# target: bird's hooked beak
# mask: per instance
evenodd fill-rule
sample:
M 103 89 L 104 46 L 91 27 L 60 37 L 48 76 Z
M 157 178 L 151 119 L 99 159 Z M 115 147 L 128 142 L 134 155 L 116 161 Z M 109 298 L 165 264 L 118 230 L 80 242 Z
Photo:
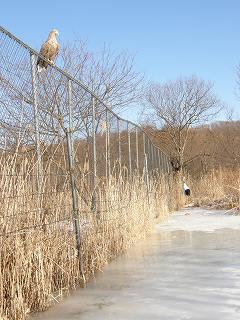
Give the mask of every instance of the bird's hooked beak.
M 51 33 L 56 35 L 59 36 L 59 33 L 57 29 L 53 29 L 51 32 Z

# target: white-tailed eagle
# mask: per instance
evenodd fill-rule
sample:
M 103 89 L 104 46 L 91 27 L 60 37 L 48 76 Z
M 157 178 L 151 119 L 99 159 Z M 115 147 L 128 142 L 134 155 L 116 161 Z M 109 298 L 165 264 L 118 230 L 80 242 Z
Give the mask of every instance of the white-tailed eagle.
M 49 35 L 47 41 L 45 42 L 44 43 L 41 48 L 39 53 L 48 60 L 50 64 L 53 64 L 56 57 L 58 53 L 59 49 L 59 45 L 57 41 L 56 36 L 59 35 L 58 30 L 54 29 L 49 33 Z M 38 71 L 40 72 L 47 69 L 48 63 L 40 58 L 38 58 L 37 65 Z

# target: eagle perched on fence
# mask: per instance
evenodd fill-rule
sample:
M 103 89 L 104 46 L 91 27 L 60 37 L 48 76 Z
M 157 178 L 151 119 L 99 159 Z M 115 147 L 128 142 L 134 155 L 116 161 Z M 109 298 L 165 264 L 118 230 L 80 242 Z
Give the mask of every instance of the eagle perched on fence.
M 45 42 L 44 43 L 41 48 L 39 53 L 48 60 L 50 64 L 53 64 L 56 57 L 58 53 L 59 49 L 59 45 L 57 41 L 56 36 L 60 34 L 59 33 L 58 30 L 54 29 L 49 33 L 49 35 L 47 41 Z M 38 58 L 37 64 L 38 72 L 40 72 L 47 69 L 48 63 L 40 58 Z

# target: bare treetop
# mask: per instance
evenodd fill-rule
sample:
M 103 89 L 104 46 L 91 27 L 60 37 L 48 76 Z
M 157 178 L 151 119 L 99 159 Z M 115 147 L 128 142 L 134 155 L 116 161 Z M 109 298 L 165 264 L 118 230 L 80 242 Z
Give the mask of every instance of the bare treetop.
M 163 84 L 153 84 L 149 86 L 146 95 L 146 101 L 152 122 L 162 126 L 163 130 L 168 141 L 168 151 L 172 156 L 177 165 L 178 170 L 182 170 L 185 162 L 185 150 L 189 135 L 189 129 L 193 126 L 201 124 L 210 121 L 221 109 L 223 105 L 213 91 L 213 84 L 200 79 L 195 76 L 184 78 L 180 78 L 174 81 L 170 81 Z
M 188 127 L 194 125 L 208 121 L 219 112 L 219 110 L 222 106 L 221 102 L 213 92 L 213 84 L 200 79 L 195 76 L 192 76 L 188 78 L 180 78 L 174 81 L 170 81 L 163 84 L 154 84 L 150 85 L 146 98 L 149 107 L 154 110 L 155 117 L 159 122 L 159 120 L 169 127 L 183 129 Z
M 140 72 L 137 72 L 134 67 L 134 57 L 124 51 L 117 54 L 112 52 L 109 48 L 105 47 L 97 52 L 93 52 L 89 50 L 85 42 L 79 41 L 74 43 L 76 44 L 64 46 L 60 55 L 64 65 L 63 68 L 65 70 L 76 78 L 82 81 L 106 103 L 112 108 L 120 108 L 135 102 L 142 96 L 143 90 L 143 77 Z

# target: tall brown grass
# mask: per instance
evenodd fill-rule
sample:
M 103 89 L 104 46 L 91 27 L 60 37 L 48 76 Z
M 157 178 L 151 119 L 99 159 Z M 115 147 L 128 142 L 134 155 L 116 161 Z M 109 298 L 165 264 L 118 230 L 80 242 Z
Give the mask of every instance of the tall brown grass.
M 24 158 L 20 161 L 16 155 L 2 157 L 0 161 L 1 176 L 0 189 L 0 319 L 25 319 L 30 312 L 41 311 L 58 302 L 72 290 L 84 284 L 84 280 L 88 281 L 97 272 L 102 271 L 104 265 L 113 259 L 136 241 L 145 237 L 150 234 L 157 219 L 162 219 L 168 215 L 169 211 L 174 209 L 177 205 L 174 195 L 178 190 L 171 176 L 156 175 L 150 179 L 149 190 L 148 194 L 144 177 L 137 176 L 131 179 L 126 179 L 121 176 L 110 178 L 108 182 L 98 181 L 99 186 L 97 190 L 97 209 L 95 213 L 91 211 L 83 176 L 79 176 L 77 181 L 79 201 L 78 205 L 81 230 L 81 247 L 84 276 L 79 272 L 79 263 L 76 250 L 75 237 L 71 215 L 71 192 L 67 176 L 52 176 L 47 169 L 40 197 L 37 195 L 34 157 Z
M 189 178 L 189 182 L 191 186 L 192 192 L 192 196 L 194 204 L 198 206 L 203 206 L 201 205 L 209 206 L 213 206 L 217 208 L 232 209 L 240 209 L 240 169 L 236 168 L 235 169 L 229 168 L 220 168 L 218 169 L 212 170 L 205 174 L 201 178 L 195 179 Z

